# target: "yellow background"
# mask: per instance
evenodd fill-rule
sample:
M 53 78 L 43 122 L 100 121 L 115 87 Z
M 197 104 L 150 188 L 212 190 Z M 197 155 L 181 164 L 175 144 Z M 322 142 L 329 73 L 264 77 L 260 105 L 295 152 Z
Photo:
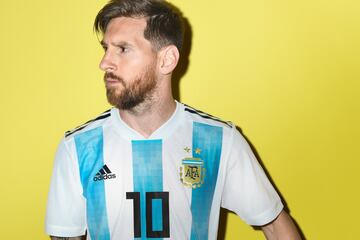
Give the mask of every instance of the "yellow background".
M 193 34 L 189 68 L 180 82 L 180 100 L 199 109 L 235 123 L 255 147 L 261 159 L 307 239 L 356 239 L 360 232 L 358 225 L 360 196 L 359 190 L 360 160 L 359 153 L 360 121 L 360 2 L 356 0 L 305 0 L 301 1 L 277 0 L 226 0 L 222 1 L 202 0 L 176 0 L 171 1 L 180 8 L 191 24 Z M 43 231 L 46 200 L 55 149 L 64 131 L 72 128 L 97 115 L 108 107 L 104 93 L 101 71 L 97 68 L 102 52 L 92 28 L 93 18 L 105 1 L 76 1 L 26 0 L 10 1 L 1 0 L 0 5 L 0 66 L 1 132 L 0 225 L 1 239 L 48 239 Z M 262 232 L 253 230 L 233 214 L 229 213 L 226 223 L 226 239 L 264 239 Z

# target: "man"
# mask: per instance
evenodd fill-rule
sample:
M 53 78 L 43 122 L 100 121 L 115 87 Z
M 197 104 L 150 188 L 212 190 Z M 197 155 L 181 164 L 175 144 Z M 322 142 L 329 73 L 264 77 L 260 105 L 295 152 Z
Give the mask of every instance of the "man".
M 46 230 L 52 239 L 82 239 L 84 235 L 93 240 L 151 238 L 204 240 L 217 238 L 219 212 L 221 206 L 233 211 L 249 224 L 261 226 L 268 239 L 300 239 L 296 229 L 285 211 L 278 195 L 271 185 L 244 139 L 232 124 L 211 116 L 174 100 L 172 95 L 171 76 L 178 62 L 182 43 L 181 17 L 166 3 L 156 0 L 112 0 L 97 14 L 94 29 L 103 33 L 102 45 L 105 52 L 99 67 L 105 72 L 104 78 L 108 100 L 114 107 L 96 118 L 65 134 L 57 151 L 48 202 L 46 221 Z

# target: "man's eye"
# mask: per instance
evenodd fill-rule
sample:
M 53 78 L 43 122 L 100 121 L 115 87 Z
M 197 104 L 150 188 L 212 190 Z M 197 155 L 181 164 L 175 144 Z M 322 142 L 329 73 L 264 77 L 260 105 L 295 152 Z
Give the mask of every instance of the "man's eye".
M 104 51 L 106 52 L 107 51 L 107 47 L 106 46 L 102 46 Z
M 123 53 L 127 52 L 128 50 L 128 48 L 124 47 L 120 47 L 120 52 Z

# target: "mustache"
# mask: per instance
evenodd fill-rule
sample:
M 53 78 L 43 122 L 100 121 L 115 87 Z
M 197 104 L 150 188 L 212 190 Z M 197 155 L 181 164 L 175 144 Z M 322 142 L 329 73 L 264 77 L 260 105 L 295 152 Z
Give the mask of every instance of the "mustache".
M 120 77 L 111 72 L 106 72 L 104 75 L 104 82 L 105 80 L 105 83 L 108 78 L 117 80 L 118 81 L 124 84 L 124 80 Z

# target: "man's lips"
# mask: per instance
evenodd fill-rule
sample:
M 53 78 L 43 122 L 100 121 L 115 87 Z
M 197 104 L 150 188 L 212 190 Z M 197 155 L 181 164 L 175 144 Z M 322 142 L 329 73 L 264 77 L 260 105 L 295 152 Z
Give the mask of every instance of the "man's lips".
M 110 78 L 106 78 L 106 82 L 120 82 L 118 79 Z
M 105 81 L 106 86 L 114 86 L 122 83 L 120 82 L 122 81 L 120 81 L 116 79 L 111 78 L 107 78 Z
M 111 87 L 116 86 L 120 84 L 125 86 L 125 85 L 122 79 L 114 74 L 109 72 L 110 73 L 106 73 L 104 76 L 105 83 L 106 87 Z

